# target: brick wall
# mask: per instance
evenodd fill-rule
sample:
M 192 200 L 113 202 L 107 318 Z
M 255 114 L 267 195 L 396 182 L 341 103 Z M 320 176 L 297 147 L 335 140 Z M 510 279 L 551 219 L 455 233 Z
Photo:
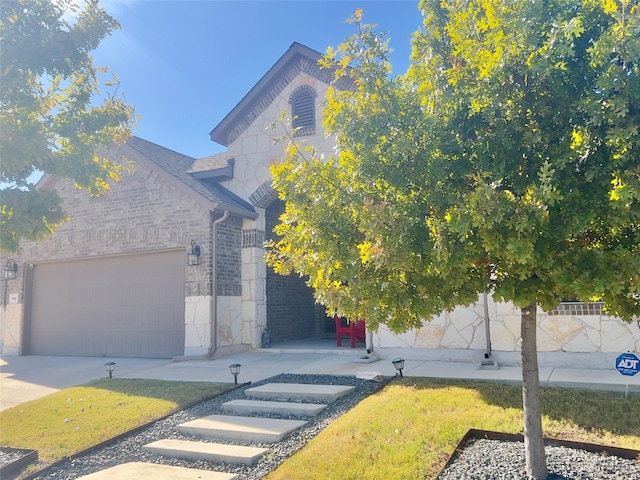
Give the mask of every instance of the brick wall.
M 316 308 L 312 291 L 305 283 L 305 279 L 295 275 L 284 276 L 275 274 L 271 268 L 267 268 L 266 290 L 267 302 L 267 326 L 271 335 L 271 342 L 275 343 L 313 337 L 317 336 L 316 327 Z M 277 199 L 266 211 L 266 238 L 273 238 L 273 228 L 278 222 L 278 218 L 284 210 L 284 203 Z
M 218 273 L 217 282 L 217 295 L 228 296 L 242 296 L 241 264 L 242 260 L 241 249 L 243 237 L 242 224 L 242 219 L 235 216 L 230 216 L 227 220 L 217 226 L 217 269 Z
M 186 267 L 185 296 L 210 295 L 211 257 L 210 212 L 183 191 L 172 184 L 164 177 L 139 161 L 133 174 L 126 174 L 120 182 L 114 184 L 106 195 L 96 198 L 90 197 L 87 191 L 75 188 L 72 181 L 61 179 L 54 180 L 48 187 L 57 189 L 64 200 L 63 206 L 70 218 L 68 222 L 60 226 L 52 237 L 42 242 L 23 242 L 20 263 L 33 263 L 117 254 L 133 254 L 148 251 L 182 248 L 186 254 L 192 239 L 201 246 L 200 266 Z M 219 226 L 223 246 L 230 243 L 229 236 L 236 227 Z M 230 262 L 225 258 L 222 264 L 236 263 L 234 276 L 239 284 L 239 260 Z M 230 267 L 226 266 L 225 274 L 228 279 Z M 238 224 L 237 220 L 230 219 L 226 222 Z

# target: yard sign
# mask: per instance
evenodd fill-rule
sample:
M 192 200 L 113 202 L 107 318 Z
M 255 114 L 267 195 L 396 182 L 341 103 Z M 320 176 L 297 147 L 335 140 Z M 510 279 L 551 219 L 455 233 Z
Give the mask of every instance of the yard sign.
M 623 353 L 616 358 L 616 368 L 622 375 L 629 376 L 633 376 L 640 371 L 640 360 L 635 354 L 631 353 Z
M 633 376 L 640 371 L 640 359 L 633 353 L 628 352 L 620 355 L 616 358 L 616 369 L 623 375 L 627 377 L 626 379 L 625 396 L 629 395 L 628 394 L 628 377 Z

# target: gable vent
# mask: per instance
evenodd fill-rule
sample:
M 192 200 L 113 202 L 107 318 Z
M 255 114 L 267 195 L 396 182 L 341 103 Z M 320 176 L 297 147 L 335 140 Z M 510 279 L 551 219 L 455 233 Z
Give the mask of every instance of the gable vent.
M 295 90 L 292 95 L 290 100 L 291 106 L 291 115 L 293 119 L 292 125 L 294 130 L 294 136 L 303 136 L 310 135 L 315 133 L 315 107 L 314 100 L 316 95 L 314 90 L 306 85 Z

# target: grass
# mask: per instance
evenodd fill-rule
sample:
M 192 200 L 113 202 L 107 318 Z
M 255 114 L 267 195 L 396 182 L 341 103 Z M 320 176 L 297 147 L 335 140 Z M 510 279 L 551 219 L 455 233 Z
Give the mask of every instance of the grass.
M 82 386 L 72 387 L 0 412 L 0 446 L 38 450 L 38 469 L 105 441 L 130 430 L 233 388 L 233 385 L 196 382 L 177 382 L 137 379 L 101 379 Z
M 267 476 L 267 480 L 359 480 L 363 478 L 377 480 L 433 479 L 440 471 L 464 434 L 471 428 L 522 434 L 522 392 L 520 386 L 498 383 L 416 378 L 395 379 L 380 392 L 364 400 L 348 413 L 330 425 L 307 445 Z M 571 440 L 640 450 L 640 402 L 637 396 L 626 398 L 622 394 L 555 388 L 544 388 L 542 393 L 543 407 L 543 427 L 546 436 Z
M 267 480 L 359 480 L 363 478 L 374 480 L 432 479 L 437 475 L 467 430 L 472 428 L 512 433 L 522 433 L 522 393 L 521 386 L 501 383 L 404 377 L 396 379 L 382 390 L 366 399 L 330 425 L 306 446 L 268 476 Z M 103 379 L 83 386 L 71 388 L 13 408 L 0 413 L 0 445 L 38 450 L 40 459 L 39 468 L 144 424 L 229 389 L 232 385 L 191 382 L 171 382 L 148 380 Z M 546 436 L 640 450 L 640 400 L 636 395 L 625 398 L 622 394 L 557 388 L 543 388 L 543 426 Z

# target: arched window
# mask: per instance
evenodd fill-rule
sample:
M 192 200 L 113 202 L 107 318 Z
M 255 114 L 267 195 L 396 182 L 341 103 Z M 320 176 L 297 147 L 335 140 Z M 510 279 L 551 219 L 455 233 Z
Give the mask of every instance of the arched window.
M 291 105 L 292 126 L 294 130 L 294 136 L 303 136 L 315 134 L 315 101 L 316 93 L 314 89 L 305 85 L 297 88 L 291 95 L 289 102 Z

